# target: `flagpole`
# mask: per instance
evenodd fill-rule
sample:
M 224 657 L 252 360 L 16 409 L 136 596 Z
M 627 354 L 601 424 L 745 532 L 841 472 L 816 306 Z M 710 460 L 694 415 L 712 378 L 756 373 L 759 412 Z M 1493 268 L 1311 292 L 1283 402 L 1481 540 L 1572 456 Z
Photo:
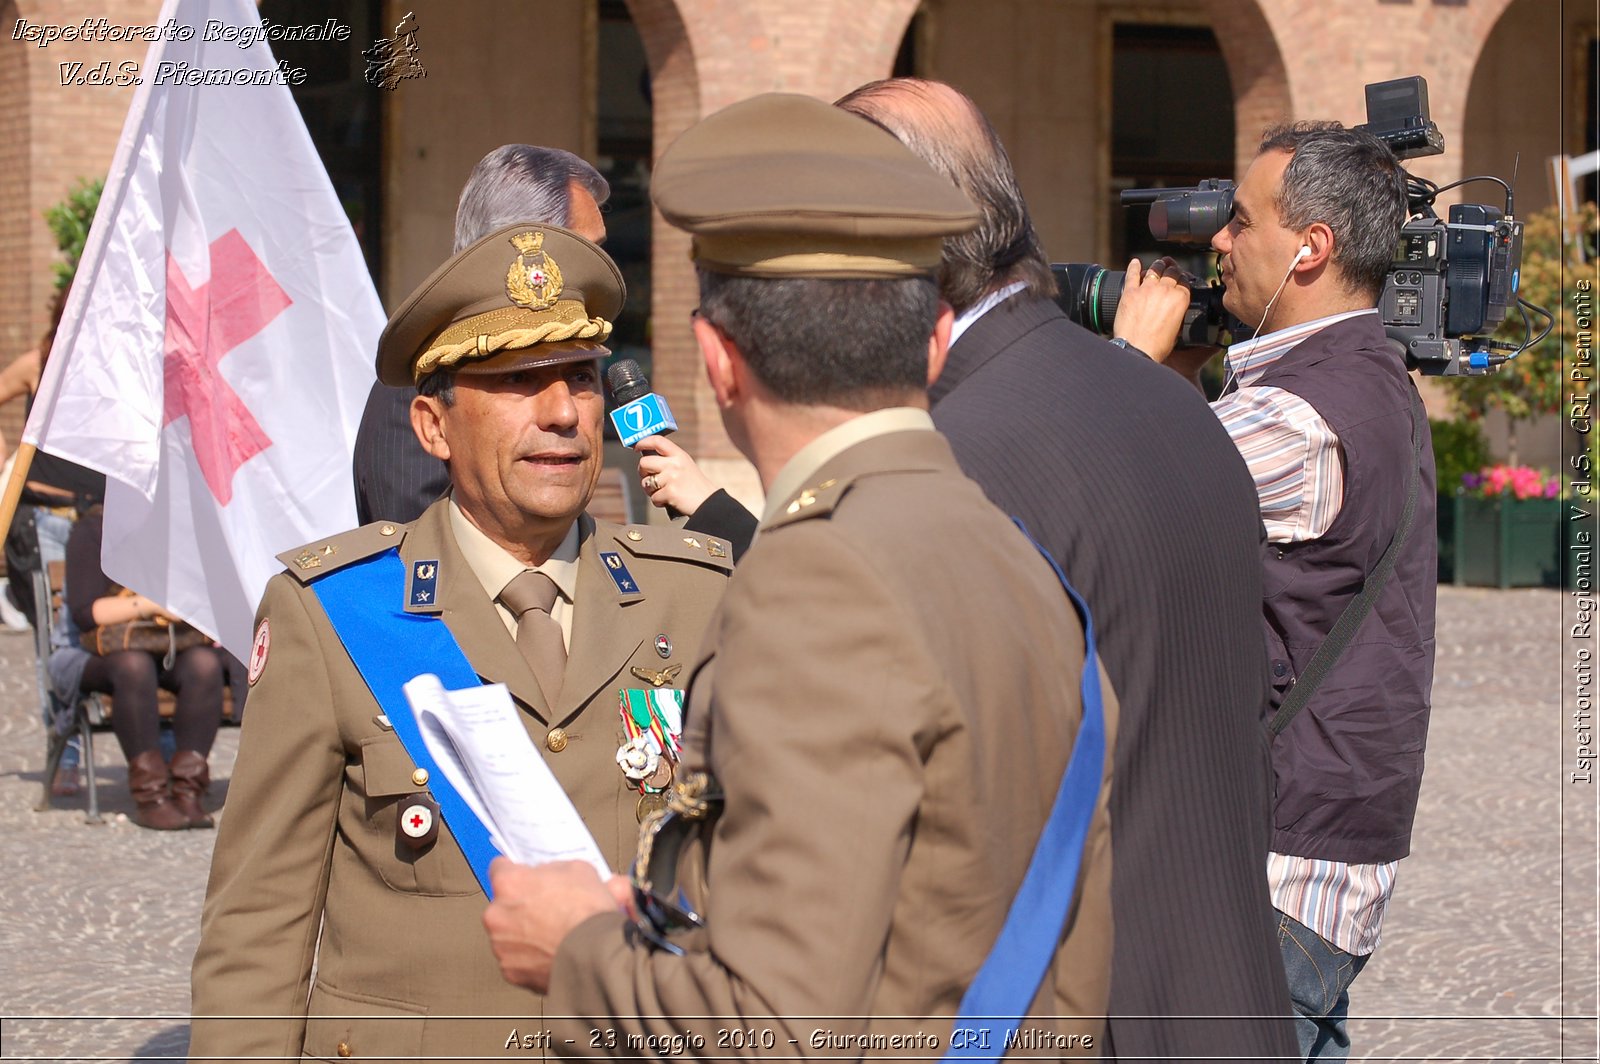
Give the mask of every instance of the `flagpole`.
M 0 536 L 4 536 L 9 529 L 19 503 L 20 498 L 36 449 L 35 445 L 23 441 L 17 448 L 12 466 L 10 478 L 5 486 L 3 497 L 0 497 Z

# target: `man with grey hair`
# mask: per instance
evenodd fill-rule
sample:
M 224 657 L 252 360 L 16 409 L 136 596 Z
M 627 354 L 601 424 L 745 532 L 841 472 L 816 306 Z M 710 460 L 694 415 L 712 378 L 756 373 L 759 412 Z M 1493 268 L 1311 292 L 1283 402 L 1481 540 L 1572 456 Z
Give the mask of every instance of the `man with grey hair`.
M 1251 470 L 1267 535 L 1263 548 L 1265 640 L 1271 666 L 1275 795 L 1268 879 L 1304 1058 L 1345 1058 L 1348 987 L 1375 950 L 1399 860 L 1407 855 L 1422 773 L 1435 648 L 1436 557 L 1434 469 L 1428 423 L 1399 351 L 1389 342 L 1376 308 L 1406 213 L 1405 174 L 1388 148 L 1371 134 L 1332 123 L 1301 123 L 1269 130 L 1236 192 L 1233 217 L 1215 236 L 1227 309 L 1255 330 L 1255 338 L 1230 347 L 1223 396 L 1211 405 Z M 1144 271 L 1133 261 L 1117 319 L 1117 332 L 1198 385 L 1198 369 L 1214 353 L 1171 350 L 1189 296 L 1169 259 Z M 1345 613 L 1358 596 L 1372 611 Z
M 969 98 L 939 82 L 902 78 L 863 85 L 838 105 L 878 123 L 962 189 L 981 209 L 978 228 L 944 241 L 940 290 L 957 312 L 946 368 L 930 390 L 932 416 L 963 468 L 1001 509 L 1018 517 L 1061 564 L 1096 616 L 1102 656 L 1121 707 L 1112 802 L 1114 941 L 1107 1054 L 1136 1059 L 1262 1060 L 1293 1056 L 1290 1010 L 1273 936 L 1273 913 L 1260 872 L 1267 853 L 1268 770 L 1258 714 L 1266 696 L 1265 665 L 1256 629 L 1260 595 L 1259 522 L 1248 474 L 1225 433 L 1182 380 L 1070 323 L 1052 299 L 1056 287 L 1010 162 L 994 130 Z
M 599 210 L 609 197 L 609 187 L 604 177 L 583 159 L 562 149 L 510 143 L 490 151 L 474 167 L 461 193 L 456 216 L 453 252 L 459 252 L 485 234 L 513 221 L 536 220 L 561 225 L 599 244 L 605 240 L 605 226 Z M 411 426 L 410 408 L 415 389 L 374 384 L 369 395 L 355 442 L 352 464 L 359 523 L 364 524 L 383 519 L 403 523 L 415 520 L 449 485 L 444 465 L 424 452 Z

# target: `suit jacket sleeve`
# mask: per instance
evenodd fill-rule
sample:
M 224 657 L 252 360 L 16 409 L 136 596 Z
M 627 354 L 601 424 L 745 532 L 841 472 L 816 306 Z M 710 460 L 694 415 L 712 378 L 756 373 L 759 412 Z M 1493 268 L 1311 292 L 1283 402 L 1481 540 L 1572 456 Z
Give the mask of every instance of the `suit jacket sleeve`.
M 924 756 L 954 717 L 954 698 L 881 577 L 824 521 L 809 521 L 774 531 L 731 583 L 714 633 L 717 655 L 695 678 L 689 714 L 710 714 L 709 750 L 685 754 L 686 768 L 708 760 L 728 799 L 712 836 L 707 867 L 709 950 L 677 957 L 626 942 L 617 916 L 599 916 L 576 929 L 558 952 L 546 1016 L 586 1016 L 621 1038 L 698 1031 L 709 1054 L 763 1053 L 762 1046 L 719 1046 L 715 1034 L 747 1016 L 804 1045 L 816 1021 L 773 1016 L 849 1016 L 863 1013 L 874 992 L 924 783 Z M 829 1021 L 835 1030 L 860 1029 L 861 1020 Z M 576 1052 L 592 1052 L 587 1040 L 570 1031 Z
M 359 524 L 383 520 L 406 524 L 414 521 L 450 486 L 446 466 L 423 450 L 411 425 L 409 411 L 415 389 L 389 386 L 375 382 L 363 413 L 354 448 L 352 464 Z
M 719 489 L 706 499 L 684 525 L 685 530 L 718 536 L 729 541 L 732 556 L 736 562 L 748 548 L 758 528 L 758 518 L 724 490 Z
M 269 625 L 270 645 L 266 667 L 249 695 L 250 710 L 217 839 L 192 974 L 192 1057 L 245 1055 L 299 1058 L 310 984 L 326 890 L 346 758 L 335 722 L 324 652 L 332 633 L 318 631 L 307 608 L 312 594 L 282 573 L 270 581 L 257 620 Z M 205 1020 L 206 1015 L 288 1016 L 284 1019 Z

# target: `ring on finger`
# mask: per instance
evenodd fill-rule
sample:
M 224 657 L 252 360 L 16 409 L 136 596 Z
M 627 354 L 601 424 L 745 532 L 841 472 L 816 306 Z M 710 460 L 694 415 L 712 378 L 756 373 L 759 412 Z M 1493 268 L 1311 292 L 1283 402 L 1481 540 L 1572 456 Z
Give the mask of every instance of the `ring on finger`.
M 653 493 L 657 490 L 659 483 L 657 476 L 652 474 L 643 478 L 642 485 L 644 489 L 647 493 Z

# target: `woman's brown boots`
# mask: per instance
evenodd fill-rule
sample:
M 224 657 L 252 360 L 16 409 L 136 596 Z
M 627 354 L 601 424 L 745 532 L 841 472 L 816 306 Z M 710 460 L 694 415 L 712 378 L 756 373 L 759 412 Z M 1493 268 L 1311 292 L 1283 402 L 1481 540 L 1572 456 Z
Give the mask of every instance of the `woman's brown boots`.
M 209 769 L 205 756 L 195 751 L 177 751 L 169 768 L 158 749 L 137 755 L 128 762 L 130 790 L 135 801 L 134 822 L 143 827 L 155 830 L 177 830 L 214 827 L 214 821 L 204 810 L 201 799 L 209 785 Z
M 214 828 L 214 819 L 204 811 L 201 800 L 209 787 L 210 779 L 207 758 L 199 752 L 190 750 L 180 750 L 175 753 L 170 764 L 171 790 L 174 802 L 186 817 L 190 828 Z
M 189 828 L 189 818 L 173 799 L 168 768 L 159 749 L 138 754 L 128 762 L 129 787 L 136 804 L 133 819 L 139 826 L 155 830 L 181 830 Z

